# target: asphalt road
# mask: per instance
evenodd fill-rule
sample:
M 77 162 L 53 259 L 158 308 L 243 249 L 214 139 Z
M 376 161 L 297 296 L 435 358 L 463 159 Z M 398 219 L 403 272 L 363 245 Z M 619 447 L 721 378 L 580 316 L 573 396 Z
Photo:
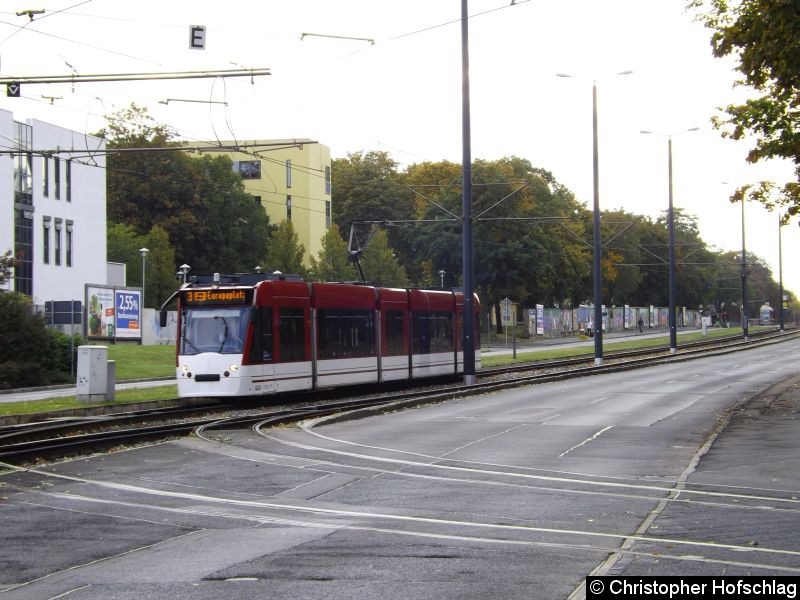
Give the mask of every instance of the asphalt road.
M 22 471 L 6 471 L 0 478 L 0 598 L 138 599 L 303 598 L 461 599 L 582 597 L 586 574 L 710 574 L 797 575 L 800 571 L 800 489 L 798 340 L 699 360 L 522 388 L 356 420 L 271 430 L 218 432 L 211 441 L 194 437 Z

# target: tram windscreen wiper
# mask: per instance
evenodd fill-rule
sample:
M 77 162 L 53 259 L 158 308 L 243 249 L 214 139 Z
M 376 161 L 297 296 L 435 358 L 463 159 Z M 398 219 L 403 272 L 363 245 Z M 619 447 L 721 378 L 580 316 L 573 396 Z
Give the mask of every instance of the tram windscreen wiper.
M 229 328 L 227 321 L 224 317 L 216 315 L 218 316 L 214 316 L 214 319 L 221 319 L 225 327 L 224 332 L 224 336 L 221 342 L 218 352 L 221 353 L 228 337 Z

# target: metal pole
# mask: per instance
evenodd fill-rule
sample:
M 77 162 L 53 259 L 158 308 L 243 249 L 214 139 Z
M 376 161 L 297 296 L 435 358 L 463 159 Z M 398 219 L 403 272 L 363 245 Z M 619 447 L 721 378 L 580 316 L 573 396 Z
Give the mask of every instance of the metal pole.
M 597 86 L 595 81 L 592 88 L 593 128 L 593 183 L 594 191 L 593 214 L 593 257 L 594 279 L 594 329 L 595 351 L 595 365 L 601 365 L 603 361 L 602 324 L 602 288 L 601 255 L 600 214 L 599 197 L 599 174 L 598 141 L 597 94 Z
M 145 284 L 146 262 L 146 254 L 150 251 L 145 247 L 143 247 L 139 250 L 142 257 L 142 288 L 141 309 L 144 309 L 145 305 Z
M 676 319 L 676 284 L 675 261 L 675 243 L 674 220 L 673 195 L 673 173 L 672 150 L 672 137 L 668 136 L 668 162 L 669 192 L 668 219 L 668 237 L 669 301 L 669 312 L 668 316 L 669 334 L 670 353 L 674 354 L 677 350 Z
M 742 283 L 742 300 L 741 315 L 743 335 L 743 339 L 747 342 L 748 336 L 747 298 L 747 268 L 746 257 L 745 234 L 745 197 L 743 193 L 742 198 L 742 214 L 741 218 L 742 236 L 742 271 L 741 275 Z
M 781 216 L 779 213 L 778 218 L 778 231 L 779 253 L 779 327 L 781 332 L 784 332 L 785 326 L 784 320 L 783 293 L 782 262 L 782 235 L 781 231 L 782 227 L 781 220 Z
M 471 147 L 470 112 L 469 67 L 468 4 L 468 0 L 462 0 L 461 5 L 462 97 L 462 140 L 463 152 L 462 163 L 463 245 L 462 249 L 464 290 L 463 308 L 464 340 L 464 385 L 475 385 L 475 360 L 474 315 L 473 309 L 472 216 Z

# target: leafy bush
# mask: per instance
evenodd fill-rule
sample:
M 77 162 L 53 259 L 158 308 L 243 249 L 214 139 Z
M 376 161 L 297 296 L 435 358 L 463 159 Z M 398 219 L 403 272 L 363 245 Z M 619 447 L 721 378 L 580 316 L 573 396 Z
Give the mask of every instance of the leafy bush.
M 31 300 L 28 296 L 11 292 L 1 292 L 0 297 L 0 339 L 5 340 L 0 346 L 0 389 L 37 386 L 71 382 L 70 336 L 47 328 L 43 315 L 35 313 L 32 308 Z M 80 335 L 74 337 L 74 352 L 84 342 Z

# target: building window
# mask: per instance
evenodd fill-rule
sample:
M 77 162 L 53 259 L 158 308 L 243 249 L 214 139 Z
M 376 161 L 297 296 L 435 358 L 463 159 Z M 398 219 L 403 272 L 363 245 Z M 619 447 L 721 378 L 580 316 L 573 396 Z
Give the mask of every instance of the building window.
M 325 193 L 330 196 L 331 193 L 331 167 L 326 165 L 325 170 Z
M 292 217 L 292 198 L 291 196 L 287 196 L 286 202 L 287 216 L 287 220 L 291 221 Z
M 261 206 L 262 206 L 262 200 L 261 196 L 252 196 L 253 199 L 256 205 Z
M 73 221 L 67 219 L 66 224 L 66 238 L 65 242 L 66 262 L 66 266 L 71 267 L 73 263 Z
M 256 160 L 257 161 L 234 161 L 233 166 L 234 170 L 239 172 L 243 179 L 261 179 L 261 162 Z
M 330 200 L 325 202 L 326 222 L 326 228 L 330 228 L 331 224 L 331 204 Z
M 72 159 L 66 161 L 65 186 L 65 196 L 67 202 L 71 202 L 71 169 Z
M 61 161 L 58 157 L 54 157 L 54 195 L 55 199 L 60 199 L 61 177 L 61 172 L 60 165 Z
M 286 187 L 291 189 L 292 185 L 292 164 L 290 159 L 287 159 L 285 164 L 286 166 Z
M 43 196 L 48 198 L 49 194 L 49 159 L 46 155 L 43 158 Z
M 62 227 L 62 223 L 61 219 L 55 219 L 54 244 L 54 265 L 61 265 L 62 245 L 61 231 Z
M 14 278 L 13 289 L 17 292 L 31 296 L 33 291 L 34 215 L 32 181 L 33 176 L 32 139 L 32 127 L 23 123 L 14 122 L 14 130 L 15 136 L 14 145 L 19 152 L 14 159 L 14 254 L 17 262 L 14 268 Z
M 50 217 L 46 216 L 43 219 L 43 264 L 50 264 L 50 233 L 51 221 Z

